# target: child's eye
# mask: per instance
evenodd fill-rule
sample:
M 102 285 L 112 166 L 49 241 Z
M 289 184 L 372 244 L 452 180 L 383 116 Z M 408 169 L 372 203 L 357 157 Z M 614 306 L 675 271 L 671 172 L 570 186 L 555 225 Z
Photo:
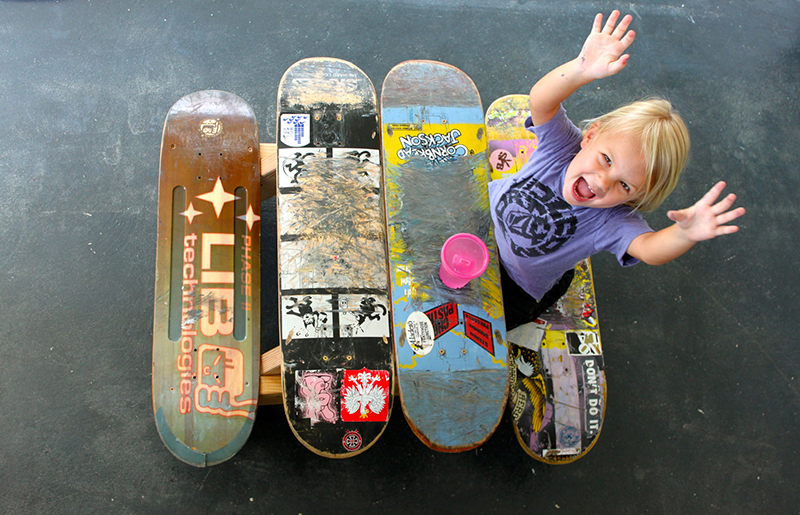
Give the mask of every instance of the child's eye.
M 610 166 L 611 164 L 611 160 L 609 156 L 605 154 L 602 154 L 602 156 L 606 163 Z
M 620 183 L 625 190 L 626 192 L 630 192 L 630 188 L 628 184 L 623 181 L 620 182 Z

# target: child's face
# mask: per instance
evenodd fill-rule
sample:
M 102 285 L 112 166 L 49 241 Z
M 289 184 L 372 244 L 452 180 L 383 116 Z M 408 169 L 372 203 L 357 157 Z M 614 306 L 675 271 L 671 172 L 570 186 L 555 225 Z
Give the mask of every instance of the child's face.
M 568 203 L 575 206 L 606 208 L 623 204 L 635 198 L 640 194 L 645 178 L 645 164 L 640 143 L 638 139 L 623 132 L 618 132 L 611 134 L 598 132 L 599 126 L 596 122 L 587 131 L 581 143 L 581 149 L 567 168 L 562 195 Z

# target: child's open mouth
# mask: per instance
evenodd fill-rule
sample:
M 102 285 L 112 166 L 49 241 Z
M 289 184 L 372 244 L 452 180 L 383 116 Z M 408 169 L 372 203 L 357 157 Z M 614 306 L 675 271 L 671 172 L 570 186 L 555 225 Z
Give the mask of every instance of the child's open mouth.
M 579 177 L 575 182 L 573 188 L 573 192 L 577 200 L 581 201 L 585 201 L 590 200 L 596 196 L 587 182 L 583 177 Z

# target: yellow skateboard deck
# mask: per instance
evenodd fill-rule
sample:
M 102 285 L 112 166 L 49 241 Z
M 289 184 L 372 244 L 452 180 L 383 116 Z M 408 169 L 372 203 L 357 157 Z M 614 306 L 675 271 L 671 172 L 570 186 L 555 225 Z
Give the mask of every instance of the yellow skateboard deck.
M 549 464 L 569 463 L 585 455 L 597 441 L 602 426 L 606 403 L 606 384 L 591 265 L 587 258 L 576 265 L 574 278 L 569 289 L 562 298 L 535 321 L 507 331 L 513 367 L 509 401 L 517 437 L 522 446 L 532 457 Z M 529 113 L 529 101 L 527 95 L 510 95 L 497 100 L 487 109 L 486 120 L 493 179 L 504 178 L 514 174 L 526 163 L 539 144 L 535 135 L 522 126 Z

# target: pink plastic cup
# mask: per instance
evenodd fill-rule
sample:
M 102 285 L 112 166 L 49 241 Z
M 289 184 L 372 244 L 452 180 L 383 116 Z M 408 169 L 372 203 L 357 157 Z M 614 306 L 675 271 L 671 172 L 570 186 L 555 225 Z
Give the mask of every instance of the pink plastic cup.
M 489 252 L 484 242 L 476 236 L 466 233 L 460 233 L 452 236 L 442 245 L 441 256 L 440 278 L 446 286 L 456 289 L 465 286 L 468 282 L 484 273 L 489 263 Z

